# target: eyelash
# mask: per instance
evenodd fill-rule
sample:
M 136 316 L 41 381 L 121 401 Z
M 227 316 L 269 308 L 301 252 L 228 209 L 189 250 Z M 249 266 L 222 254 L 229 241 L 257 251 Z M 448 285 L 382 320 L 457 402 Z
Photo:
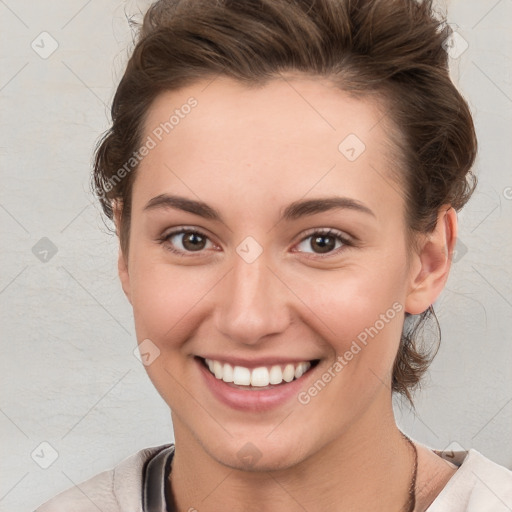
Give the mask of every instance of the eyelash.
M 317 228 L 308 232 L 296 245 L 299 245 L 314 235 L 318 235 L 326 237 L 333 237 L 342 242 L 342 246 L 330 252 L 324 254 L 318 253 L 307 253 L 307 257 L 324 258 L 339 254 L 339 252 L 349 247 L 353 247 L 355 245 L 348 237 L 344 236 L 342 232 L 329 228 Z M 202 250 L 197 252 L 191 251 L 184 252 L 176 249 L 169 243 L 169 239 L 176 235 L 188 233 L 196 234 L 210 241 L 208 236 L 201 231 L 194 228 L 181 228 L 170 232 L 158 239 L 158 242 L 164 246 L 168 250 L 181 257 L 193 257 L 197 254 L 201 254 Z
M 313 237 L 314 235 L 326 237 L 331 237 L 341 242 L 341 247 L 336 248 L 332 251 L 324 254 L 318 253 L 303 253 L 310 258 L 321 259 L 336 256 L 340 254 L 340 252 L 354 246 L 354 242 L 340 231 L 330 228 L 315 228 L 307 232 L 296 245 L 299 245 L 308 239 Z

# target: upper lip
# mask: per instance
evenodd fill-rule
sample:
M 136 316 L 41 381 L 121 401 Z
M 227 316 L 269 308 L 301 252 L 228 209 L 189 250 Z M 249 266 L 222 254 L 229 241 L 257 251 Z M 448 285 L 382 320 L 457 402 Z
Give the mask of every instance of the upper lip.
M 208 359 L 230 364 L 232 366 L 239 366 L 249 368 L 254 368 L 266 366 L 293 364 L 317 360 L 320 358 L 311 358 L 307 357 L 303 358 L 297 358 L 274 356 L 270 356 L 246 359 L 248 358 L 211 354 L 198 356 L 202 359 Z

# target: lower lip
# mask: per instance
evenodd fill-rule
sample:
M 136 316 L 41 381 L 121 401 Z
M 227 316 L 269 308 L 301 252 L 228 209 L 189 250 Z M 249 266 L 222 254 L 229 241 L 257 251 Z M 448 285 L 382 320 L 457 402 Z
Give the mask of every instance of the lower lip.
M 291 397 L 296 397 L 304 386 L 304 378 L 306 378 L 311 374 L 312 370 L 308 370 L 303 376 L 288 383 L 281 384 L 267 389 L 263 388 L 259 389 L 254 387 L 246 390 L 234 387 L 215 377 L 205 366 L 201 360 L 196 359 L 196 363 L 205 380 L 207 387 L 218 400 L 224 404 L 234 409 L 246 411 L 260 412 L 276 408 L 288 401 Z

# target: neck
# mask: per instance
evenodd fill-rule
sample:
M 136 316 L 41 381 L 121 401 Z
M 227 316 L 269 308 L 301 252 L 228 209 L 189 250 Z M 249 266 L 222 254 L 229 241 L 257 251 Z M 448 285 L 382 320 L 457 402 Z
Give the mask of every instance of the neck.
M 414 464 L 414 451 L 396 426 L 390 400 L 385 412 L 381 409 L 372 412 L 352 425 L 339 437 L 321 447 L 305 459 L 290 467 L 268 471 L 244 471 L 223 465 L 207 453 L 178 418 L 173 417 L 176 442 L 176 449 L 171 472 L 172 491 L 179 510 L 197 510 L 201 512 L 211 512 L 219 510 L 219 504 L 223 510 L 271 512 L 277 510 L 298 511 L 373 510 L 406 512 Z

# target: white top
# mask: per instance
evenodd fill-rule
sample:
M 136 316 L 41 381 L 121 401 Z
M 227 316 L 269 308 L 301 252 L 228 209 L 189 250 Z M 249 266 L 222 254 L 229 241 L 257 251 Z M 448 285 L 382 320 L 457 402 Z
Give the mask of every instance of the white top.
M 505 468 L 493 462 L 474 449 L 467 451 L 451 452 L 449 457 L 443 452 L 434 451 L 436 454 L 453 463 L 459 467 L 426 512 L 512 512 L 512 472 Z
M 98 508 L 103 512 L 154 512 L 143 509 L 142 498 L 144 468 L 149 459 L 157 460 L 156 455 L 173 445 L 163 445 L 144 449 L 125 459 L 112 469 L 101 473 L 86 481 L 59 494 L 38 508 L 35 512 L 98 512 Z M 448 460 L 459 467 L 445 487 L 427 510 L 427 512 L 512 512 L 512 471 L 493 462 L 474 449 L 465 452 L 451 452 L 449 456 L 442 452 L 433 451 L 438 455 Z M 160 512 L 166 512 L 164 506 Z M 165 479 L 162 477 L 162 488 Z

